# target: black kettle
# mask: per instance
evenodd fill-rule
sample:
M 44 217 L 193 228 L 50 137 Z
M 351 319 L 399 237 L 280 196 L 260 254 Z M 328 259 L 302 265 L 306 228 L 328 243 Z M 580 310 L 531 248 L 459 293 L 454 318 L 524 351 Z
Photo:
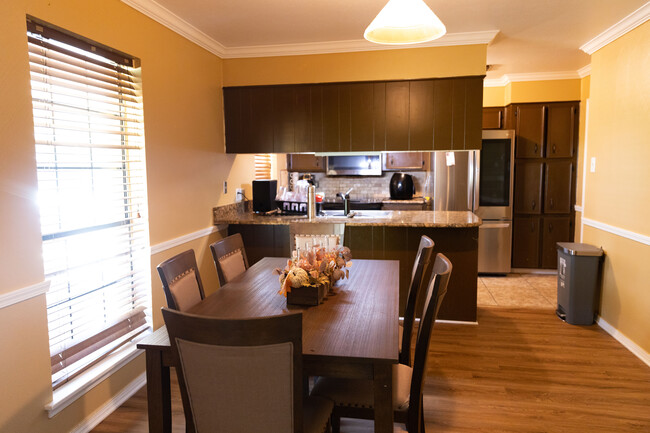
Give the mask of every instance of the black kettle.
M 415 187 L 412 176 L 408 174 L 404 173 L 395 173 L 391 178 L 389 189 L 390 193 L 390 198 L 394 200 L 408 200 L 412 199 L 415 192 Z

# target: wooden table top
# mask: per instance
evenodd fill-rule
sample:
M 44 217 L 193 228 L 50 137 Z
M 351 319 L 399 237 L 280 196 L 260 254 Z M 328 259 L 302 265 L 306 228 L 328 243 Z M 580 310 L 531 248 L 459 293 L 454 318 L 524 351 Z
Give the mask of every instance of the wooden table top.
M 251 267 L 245 272 L 190 309 L 189 313 L 225 318 L 260 317 L 302 311 L 303 315 L 303 354 L 308 357 L 342 357 L 347 359 L 372 360 L 396 363 L 398 358 L 398 312 L 399 262 L 382 260 L 353 260 L 349 279 L 338 281 L 333 294 L 329 294 L 320 305 L 311 307 L 287 306 L 285 297 L 277 293 L 280 285 L 277 275 L 272 270 L 286 265 L 286 258 L 274 258 L 266 257 Z M 137 345 L 141 348 L 170 345 L 165 332 L 160 330 L 145 338 Z

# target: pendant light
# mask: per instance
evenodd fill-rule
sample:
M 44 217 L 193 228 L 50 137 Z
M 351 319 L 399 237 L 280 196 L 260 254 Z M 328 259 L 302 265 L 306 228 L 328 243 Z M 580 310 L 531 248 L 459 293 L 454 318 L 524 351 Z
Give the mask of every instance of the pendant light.
M 431 41 L 443 36 L 446 32 L 446 27 L 428 6 L 421 0 L 389 0 L 388 2 L 366 29 L 364 33 L 364 38 L 371 42 L 382 44 L 411 44 Z

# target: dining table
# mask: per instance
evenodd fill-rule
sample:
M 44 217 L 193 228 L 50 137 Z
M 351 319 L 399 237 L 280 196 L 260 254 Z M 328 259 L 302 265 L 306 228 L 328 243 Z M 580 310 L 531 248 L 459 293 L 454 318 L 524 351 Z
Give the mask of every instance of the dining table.
M 398 361 L 398 334 L 399 260 L 352 260 L 348 278 L 336 282 L 318 306 L 287 305 L 287 298 L 279 293 L 280 283 L 275 269 L 287 266 L 287 258 L 266 257 L 189 309 L 187 313 L 222 318 L 240 318 L 259 317 L 301 312 L 303 316 L 303 372 L 305 376 L 324 376 L 372 380 L 374 393 L 374 432 L 393 432 L 392 384 L 392 368 Z M 138 342 L 137 347 L 146 351 L 146 365 L 149 432 L 171 432 L 171 412 L 170 367 L 174 366 L 167 330 L 163 326 Z

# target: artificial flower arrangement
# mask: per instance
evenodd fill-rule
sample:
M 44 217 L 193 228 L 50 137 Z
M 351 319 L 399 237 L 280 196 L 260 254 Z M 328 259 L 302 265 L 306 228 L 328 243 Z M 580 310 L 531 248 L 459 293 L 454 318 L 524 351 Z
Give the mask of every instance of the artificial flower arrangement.
M 284 269 L 277 268 L 273 271 L 278 273 L 281 286 L 279 293 L 286 297 L 292 288 L 296 289 L 303 286 L 310 287 L 333 284 L 337 281 L 344 278 L 349 278 L 349 268 L 353 265 L 350 261 L 352 257 L 350 249 L 346 247 L 339 246 L 334 250 L 329 251 L 325 248 L 321 248 L 317 247 L 307 251 L 303 251 L 296 254 L 293 259 L 289 259 L 287 265 Z

